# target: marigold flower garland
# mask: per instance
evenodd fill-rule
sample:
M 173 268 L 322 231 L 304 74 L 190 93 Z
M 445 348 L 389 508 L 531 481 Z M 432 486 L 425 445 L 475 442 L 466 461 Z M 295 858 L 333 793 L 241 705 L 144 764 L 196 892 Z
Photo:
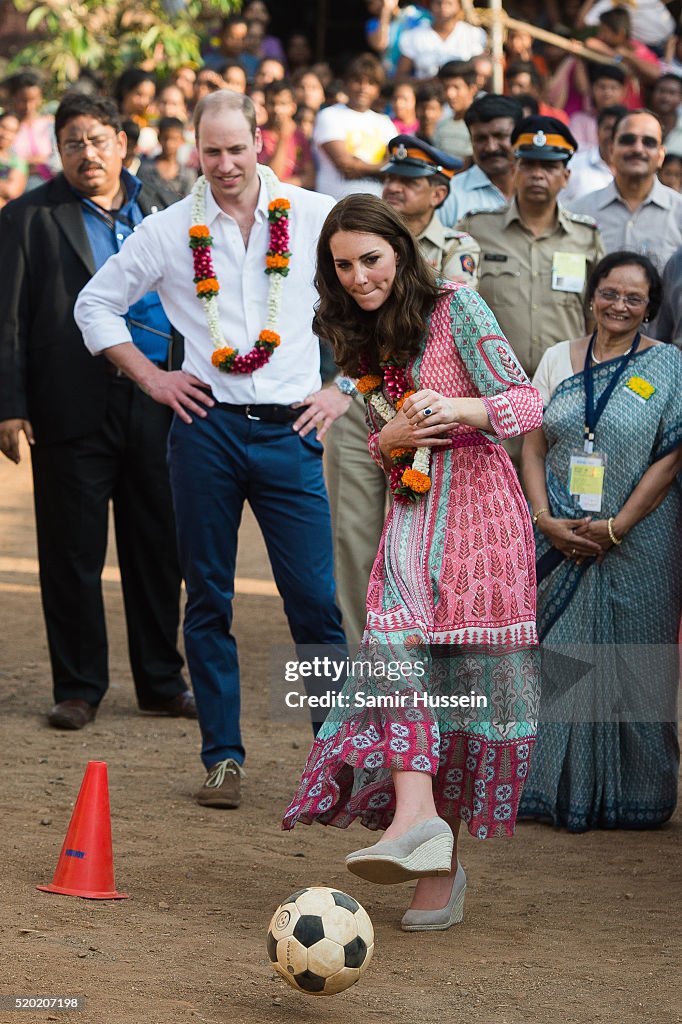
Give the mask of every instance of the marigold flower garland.
M 404 367 L 389 363 L 383 365 L 383 375 L 365 373 L 356 381 L 356 387 L 367 403 L 372 405 L 383 419 L 387 422 L 393 419 L 404 403 L 406 399 L 416 392 L 408 386 Z M 389 485 L 394 496 L 408 500 L 416 501 L 431 488 L 431 481 L 429 471 L 431 452 L 429 447 L 412 448 L 399 447 L 391 450 L 390 455 L 393 465 L 389 475 Z M 389 403 L 382 393 L 384 387 L 389 398 Z
M 217 298 L 220 288 L 213 266 L 212 251 L 213 240 L 206 223 L 206 198 L 208 183 L 203 175 L 198 178 L 192 190 L 192 224 L 189 230 L 189 244 L 193 254 L 194 276 L 197 297 L 204 302 L 209 333 L 214 349 L 211 359 L 212 364 L 223 372 L 250 374 L 266 364 L 281 341 L 277 328 L 280 313 L 283 279 L 288 275 L 291 255 L 289 248 L 289 221 L 290 201 L 275 195 L 280 181 L 268 167 L 261 166 L 258 171 L 268 191 L 269 246 L 266 255 L 264 272 L 270 277 L 266 324 L 250 352 L 240 355 L 235 348 L 227 346 L 221 330 Z

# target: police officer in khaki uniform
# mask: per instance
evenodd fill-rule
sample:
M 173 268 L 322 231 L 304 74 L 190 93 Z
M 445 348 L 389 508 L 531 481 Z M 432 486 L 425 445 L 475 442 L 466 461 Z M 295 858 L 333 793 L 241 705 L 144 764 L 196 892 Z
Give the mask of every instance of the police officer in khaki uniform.
M 478 243 L 467 233 L 443 226 L 436 213 L 448 197 L 451 179 L 462 164 L 460 160 L 436 149 L 416 137 L 402 134 L 388 142 L 389 161 L 382 169 L 383 191 L 381 197 L 401 215 L 419 244 L 423 255 L 441 277 L 476 287 L 480 249 Z
M 532 377 L 545 350 L 556 342 L 584 335 L 587 331 L 584 299 L 587 277 L 605 252 L 595 221 L 589 216 L 571 213 L 557 203 L 557 194 L 568 182 L 571 173 L 567 165 L 578 145 L 569 129 L 555 118 L 533 115 L 521 121 L 512 134 L 511 141 L 517 160 L 515 176 L 515 193 L 509 206 L 491 212 L 469 213 L 458 226 L 471 233 L 481 246 L 479 273 L 479 292 L 494 312 L 503 331 L 528 375 Z
M 325 468 L 332 515 L 338 604 L 344 616 L 344 627 L 350 643 L 359 641 L 364 631 L 366 596 L 370 570 L 377 553 L 388 501 L 388 492 L 385 474 L 370 459 L 367 448 L 367 430 L 363 398 L 356 395 L 346 413 L 334 423 L 327 436 L 325 447 Z M 439 276 L 476 287 L 480 247 L 469 234 L 442 225 L 435 212 L 449 195 L 450 181 L 462 162 L 411 136 L 399 135 L 389 142 L 389 162 L 381 169 L 385 180 L 383 199 L 402 215 L 425 257 Z

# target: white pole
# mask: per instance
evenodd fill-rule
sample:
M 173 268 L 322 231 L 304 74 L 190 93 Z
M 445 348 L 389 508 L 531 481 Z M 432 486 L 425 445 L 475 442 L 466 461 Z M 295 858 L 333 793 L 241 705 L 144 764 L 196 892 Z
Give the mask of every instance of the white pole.
M 493 65 L 493 92 L 500 94 L 504 91 L 503 45 L 502 0 L 489 0 L 490 11 L 496 15 L 493 21 L 491 29 L 491 49 Z

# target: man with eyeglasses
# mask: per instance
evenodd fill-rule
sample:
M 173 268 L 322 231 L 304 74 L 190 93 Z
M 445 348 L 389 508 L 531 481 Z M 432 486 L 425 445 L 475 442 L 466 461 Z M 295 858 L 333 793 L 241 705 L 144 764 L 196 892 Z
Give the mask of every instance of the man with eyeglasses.
M 78 730 L 93 720 L 108 687 L 107 640 L 100 578 L 106 554 L 109 502 L 112 498 L 127 625 L 130 661 L 138 702 L 143 711 L 196 719 L 196 706 L 182 676 L 183 660 L 177 648 L 180 583 L 173 514 L 165 457 L 171 410 L 155 402 L 105 360 L 91 359 L 72 314 L 76 297 L 97 270 L 123 246 L 143 217 L 167 206 L 175 198 L 143 185 L 122 167 L 127 145 L 115 104 L 109 100 L 73 94 L 63 99 L 56 113 L 55 128 L 63 170 L 55 179 L 5 206 L 0 223 L 0 451 L 12 462 L 19 463 L 22 433 L 31 450 L 42 600 L 52 669 L 55 705 L 48 717 L 50 726 Z M 179 366 L 182 354 L 155 292 L 148 292 L 127 311 L 127 322 L 139 346 L 158 367 Z
M 661 273 L 672 255 L 682 243 L 682 195 L 658 181 L 657 172 L 666 156 L 662 141 L 662 127 L 656 115 L 646 109 L 627 112 L 614 126 L 611 160 L 615 179 L 603 188 L 568 202 L 569 208 L 575 212 L 592 216 L 598 224 L 607 253 L 622 250 L 635 251 L 650 258 Z

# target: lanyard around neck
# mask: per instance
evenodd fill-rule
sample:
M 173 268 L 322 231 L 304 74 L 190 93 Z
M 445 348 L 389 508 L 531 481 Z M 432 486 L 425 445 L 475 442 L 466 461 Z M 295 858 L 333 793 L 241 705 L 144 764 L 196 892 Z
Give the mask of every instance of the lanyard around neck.
M 620 364 L 613 374 L 612 378 L 600 397 L 595 408 L 594 397 L 594 384 L 592 360 L 592 355 L 597 331 L 591 336 L 586 355 L 584 369 L 584 382 L 586 399 L 585 406 L 584 449 L 587 454 L 591 454 L 594 449 L 594 439 L 596 426 L 613 392 L 624 372 L 629 362 L 635 354 L 641 339 L 641 333 L 637 332 L 630 350 L 619 357 Z

